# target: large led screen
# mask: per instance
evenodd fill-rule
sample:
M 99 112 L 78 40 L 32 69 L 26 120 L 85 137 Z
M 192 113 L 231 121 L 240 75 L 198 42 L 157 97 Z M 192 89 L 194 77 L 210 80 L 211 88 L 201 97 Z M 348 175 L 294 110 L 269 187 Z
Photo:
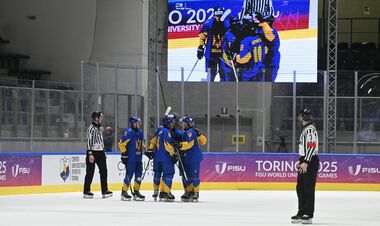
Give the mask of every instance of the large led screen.
M 182 81 L 181 68 L 184 68 L 184 81 L 207 81 L 210 77 L 212 81 L 257 81 L 292 82 L 296 73 L 296 82 L 317 82 L 317 0 L 199 0 L 168 0 L 168 81 Z

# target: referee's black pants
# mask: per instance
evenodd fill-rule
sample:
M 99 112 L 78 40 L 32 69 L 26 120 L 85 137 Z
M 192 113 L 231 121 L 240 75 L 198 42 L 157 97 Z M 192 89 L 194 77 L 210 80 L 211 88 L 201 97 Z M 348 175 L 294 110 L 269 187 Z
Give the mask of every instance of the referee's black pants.
M 298 173 L 297 182 L 297 187 L 296 187 L 298 199 L 298 211 L 297 215 L 308 215 L 312 217 L 313 217 L 315 205 L 315 189 L 317 177 L 319 163 L 319 159 L 318 156 L 313 156 L 310 163 L 308 164 L 307 171 L 306 173 Z
M 93 178 L 95 169 L 95 164 L 98 166 L 99 170 L 102 194 L 103 194 L 108 191 L 107 177 L 107 173 L 106 156 L 104 151 L 92 151 L 92 153 L 95 159 L 95 163 L 90 163 L 89 160 L 89 156 L 87 153 L 86 160 L 86 173 L 84 185 L 84 193 L 89 192 Z

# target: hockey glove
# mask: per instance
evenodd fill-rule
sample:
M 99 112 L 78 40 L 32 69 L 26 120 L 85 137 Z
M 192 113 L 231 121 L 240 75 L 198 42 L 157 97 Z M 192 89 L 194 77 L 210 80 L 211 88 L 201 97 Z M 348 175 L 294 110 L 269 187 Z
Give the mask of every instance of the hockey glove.
M 199 47 L 198 45 L 197 53 L 197 57 L 199 60 L 203 58 L 204 54 L 204 48 L 201 44 Z
M 181 143 L 177 141 L 174 141 L 172 145 L 175 150 L 179 150 L 181 147 Z
M 265 21 L 262 14 L 258 12 L 255 12 L 255 15 L 253 19 L 255 23 L 260 23 L 265 22 Z
M 154 151 L 151 149 L 147 149 L 144 153 L 149 159 L 153 159 L 154 155 Z
M 226 53 L 229 60 L 235 60 L 237 54 L 231 50 L 227 50 Z
M 177 152 L 175 152 L 172 157 L 172 160 L 175 165 L 177 162 L 179 157 Z
M 197 129 L 195 128 L 192 129 L 195 131 L 197 137 L 203 134 Z
M 128 156 L 126 152 L 122 152 L 124 153 L 121 153 L 121 160 L 124 165 L 127 165 L 128 161 Z
M 270 17 L 265 20 L 268 22 L 268 23 L 270 27 L 272 27 L 275 21 L 275 20 L 274 16 L 270 16 Z

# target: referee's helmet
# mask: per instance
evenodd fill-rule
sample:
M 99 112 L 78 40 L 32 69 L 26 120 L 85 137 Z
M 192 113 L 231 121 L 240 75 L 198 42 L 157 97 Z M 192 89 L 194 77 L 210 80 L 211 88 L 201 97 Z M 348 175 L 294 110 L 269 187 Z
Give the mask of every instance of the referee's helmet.
M 96 118 L 100 117 L 104 117 L 102 113 L 103 112 L 93 112 L 91 115 L 92 120 L 94 120 L 95 122 Z
M 301 116 L 304 121 L 311 121 L 312 119 L 312 112 L 309 108 L 305 108 L 300 112 L 299 116 Z

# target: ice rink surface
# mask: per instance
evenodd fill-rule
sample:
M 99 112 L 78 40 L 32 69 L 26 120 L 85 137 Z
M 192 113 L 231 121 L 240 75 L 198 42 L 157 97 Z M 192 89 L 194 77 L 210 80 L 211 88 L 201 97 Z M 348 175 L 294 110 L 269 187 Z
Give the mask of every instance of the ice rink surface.
M 89 225 L 94 226 L 117 225 L 150 225 L 161 226 L 176 225 L 180 226 L 187 225 L 197 226 L 201 225 L 214 226 L 227 225 L 231 226 L 258 225 L 292 225 L 289 218 L 297 212 L 297 199 L 295 191 L 200 191 L 200 203 L 183 203 L 178 201 L 182 191 L 174 191 L 177 201 L 173 203 L 154 202 L 151 197 L 153 191 L 141 191 L 147 198 L 145 202 L 125 201 L 120 201 L 120 191 L 115 191 L 114 197 L 102 200 L 99 192 L 95 192 L 95 198 L 91 200 L 85 200 L 79 192 L 73 193 L 0 196 L 0 226 L 62 225 L 66 226 L 79 225 L 84 226 Z M 380 225 L 380 192 L 341 192 L 320 191 L 316 192 L 316 210 L 313 225 L 366 225 L 371 226 Z

